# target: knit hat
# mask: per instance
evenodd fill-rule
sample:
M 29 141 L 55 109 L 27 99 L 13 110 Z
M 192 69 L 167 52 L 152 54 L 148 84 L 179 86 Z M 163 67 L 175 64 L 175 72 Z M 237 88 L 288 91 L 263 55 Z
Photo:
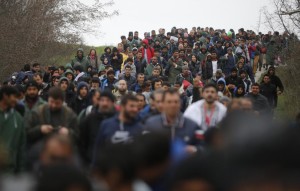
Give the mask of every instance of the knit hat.
M 36 81 L 30 80 L 32 81 L 30 81 L 26 84 L 25 89 L 26 90 L 30 87 L 37 87 L 35 88 L 39 89 L 39 87 Z
M 62 81 L 67 81 L 69 85 L 69 81 L 68 78 L 64 77 L 61 77 L 59 81 L 59 85 L 60 83 L 61 85 Z
M 109 98 L 112 102 L 115 102 L 115 96 L 111 93 L 113 92 L 107 91 L 103 91 L 102 93 L 101 91 L 100 98 L 105 97 Z
M 222 75 L 222 69 L 218 69 L 217 68 L 216 73 L 221 73 Z
M 77 88 L 78 91 L 84 87 L 87 87 L 85 88 L 89 89 L 89 86 L 86 82 L 82 81 L 78 83 Z

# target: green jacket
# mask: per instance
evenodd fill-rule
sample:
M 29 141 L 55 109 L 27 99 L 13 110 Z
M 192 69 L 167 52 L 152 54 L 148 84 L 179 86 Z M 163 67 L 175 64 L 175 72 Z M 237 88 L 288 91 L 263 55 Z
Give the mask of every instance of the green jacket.
M 87 69 L 89 65 L 88 59 L 84 56 L 83 57 L 81 60 L 76 56 L 72 61 L 71 64 L 74 69 L 75 64 L 76 65 L 81 65 L 83 68 L 86 73 L 87 71 Z
M 176 62 L 177 66 L 176 69 L 173 65 L 173 61 L 174 59 L 173 57 L 169 59 L 168 64 L 166 68 L 166 75 L 167 73 L 169 83 L 174 84 L 177 76 L 181 73 L 182 69 L 183 63 L 182 59 L 179 58 Z
M 20 172 L 24 170 L 25 162 L 25 157 L 26 139 L 25 130 L 23 122 L 23 119 L 20 114 L 16 111 L 12 109 L 10 111 L 6 112 L 4 112 L 0 110 L 0 144 L 6 151 L 7 149 L 8 159 L 5 171 L 9 172 L 10 173 L 16 173 Z
M 155 66 L 151 63 L 149 64 L 147 64 L 146 69 L 145 67 L 144 73 L 146 76 L 147 77 L 151 76 L 154 68 Z
M 77 141 L 78 134 L 77 117 L 75 113 L 68 107 L 67 106 L 63 106 L 60 112 L 60 118 L 54 120 L 51 116 L 50 110 L 48 104 L 42 104 L 44 105 L 40 105 L 37 109 L 32 112 L 32 115 L 28 122 L 28 126 L 26 128 L 27 137 L 28 141 L 29 144 L 32 145 L 42 140 L 47 136 L 41 133 L 41 126 L 44 125 L 51 125 L 55 128 L 59 128 L 56 125 L 68 128 L 69 131 L 72 138 L 74 138 L 74 141 Z M 55 129 L 53 133 L 55 133 Z
M 25 108 L 25 113 L 24 117 L 25 129 L 27 125 L 26 126 L 26 122 L 28 122 L 31 117 L 32 113 L 32 111 L 36 109 L 41 105 L 45 104 L 46 103 L 43 99 L 39 97 L 37 101 L 30 110 L 30 108 L 29 108 L 28 104 L 25 99 L 22 102 Z

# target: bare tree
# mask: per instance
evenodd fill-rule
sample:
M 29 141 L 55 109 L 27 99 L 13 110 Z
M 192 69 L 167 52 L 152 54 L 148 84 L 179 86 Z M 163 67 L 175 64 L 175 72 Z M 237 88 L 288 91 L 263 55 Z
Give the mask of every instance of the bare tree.
M 78 0 L 0 0 L 0 50 L 2 54 L 0 61 L 0 80 L 8 76 L 11 72 L 18 71 L 25 63 L 29 63 L 34 60 L 46 65 L 55 63 L 56 58 L 60 55 L 69 54 L 72 50 L 73 45 L 82 43 L 82 34 L 87 33 L 94 33 L 98 31 L 100 22 L 104 19 L 118 14 L 117 10 L 110 12 L 106 11 L 107 7 L 112 6 L 114 1 L 104 2 L 99 0 L 95 0 L 92 5 L 87 5 Z

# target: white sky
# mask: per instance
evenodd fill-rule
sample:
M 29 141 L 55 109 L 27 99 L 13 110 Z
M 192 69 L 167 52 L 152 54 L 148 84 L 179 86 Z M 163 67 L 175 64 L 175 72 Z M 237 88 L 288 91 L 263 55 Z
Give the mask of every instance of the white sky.
M 115 5 L 109 9 L 119 10 L 119 16 L 114 16 L 113 18 L 105 19 L 99 28 L 100 34 L 95 36 L 89 35 L 84 35 L 84 39 L 86 44 L 94 46 L 107 45 L 116 45 L 120 40 L 120 36 L 124 34 L 127 38 L 129 31 L 139 31 L 141 38 L 144 32 L 149 32 L 154 29 L 158 32 L 158 28 L 165 28 L 168 33 L 173 26 L 191 29 L 193 26 L 207 27 L 205 26 L 228 30 L 232 27 L 235 31 L 240 28 L 250 29 L 256 31 L 259 18 L 259 10 L 264 6 L 270 5 L 270 0 L 188 0 L 177 1 L 171 0 L 114 0 Z M 87 3 L 92 3 L 94 0 L 81 0 Z M 260 31 L 267 32 L 262 26 Z

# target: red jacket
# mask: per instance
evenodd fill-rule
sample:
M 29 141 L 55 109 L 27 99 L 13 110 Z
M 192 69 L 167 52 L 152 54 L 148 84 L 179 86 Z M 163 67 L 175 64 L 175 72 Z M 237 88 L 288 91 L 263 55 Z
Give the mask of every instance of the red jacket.
M 146 44 L 148 48 L 146 49 L 147 53 L 147 59 L 148 63 L 150 63 L 152 58 L 154 55 L 154 49 L 151 47 L 149 47 L 149 44 L 147 39 L 145 39 L 141 42 Z M 142 58 L 144 59 L 145 52 L 145 48 L 143 47 L 141 47 L 140 50 L 142 53 Z

